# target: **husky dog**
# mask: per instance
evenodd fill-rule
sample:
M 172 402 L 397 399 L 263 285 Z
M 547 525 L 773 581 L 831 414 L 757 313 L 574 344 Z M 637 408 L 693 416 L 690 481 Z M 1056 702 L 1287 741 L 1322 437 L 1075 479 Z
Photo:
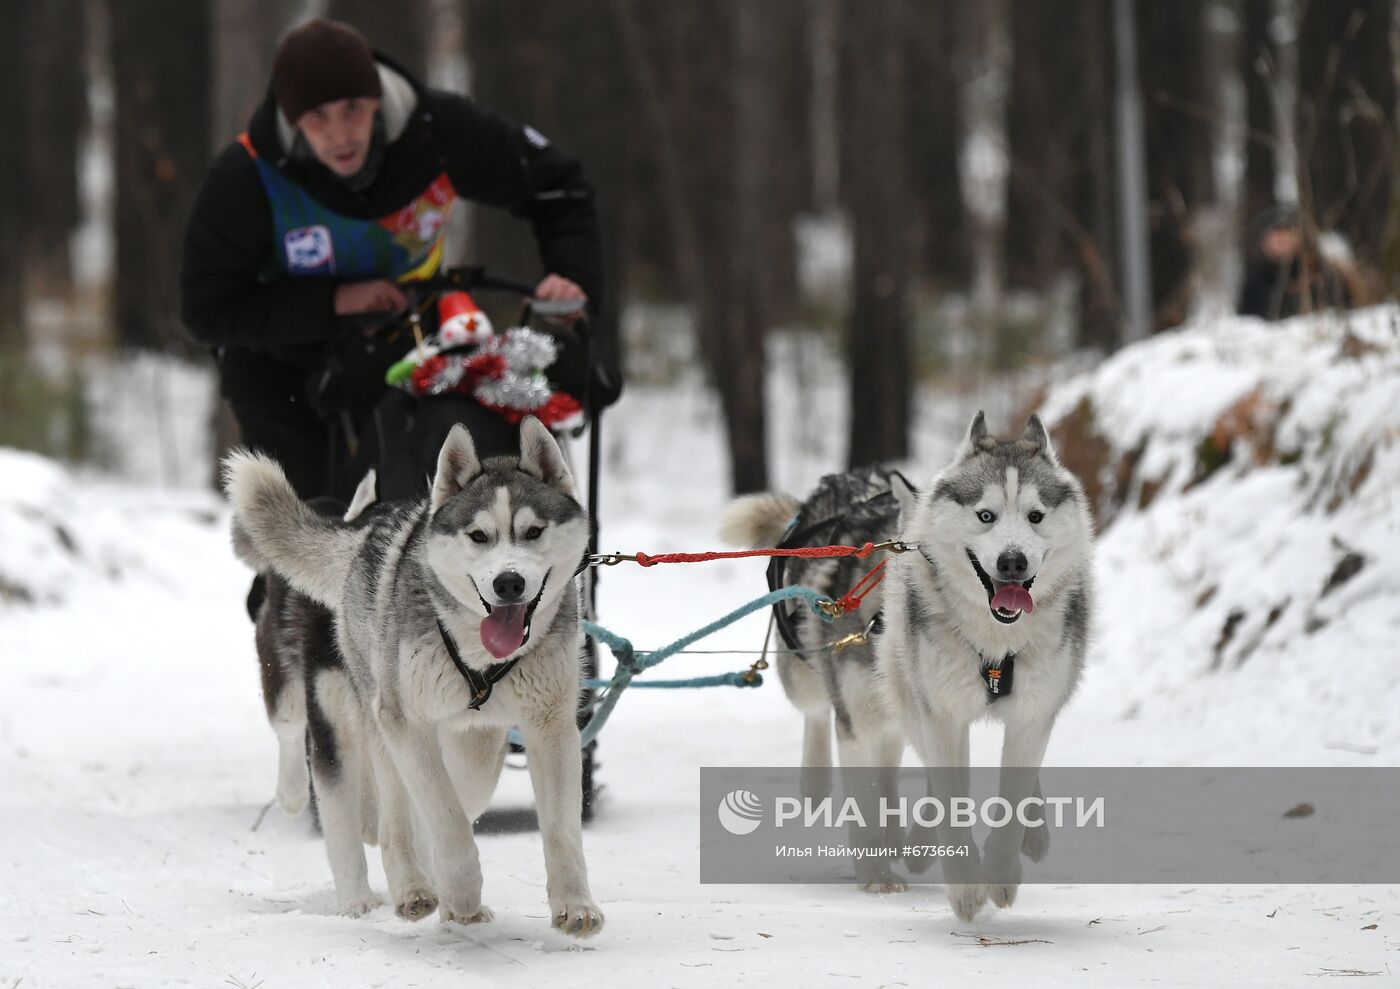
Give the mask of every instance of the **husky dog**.
M 883 632 L 875 637 L 873 670 L 866 655 L 849 650 L 830 659 L 839 672 L 822 676 L 839 731 L 853 736 L 849 747 L 857 750 L 862 726 L 891 724 L 931 771 L 931 783 L 942 791 L 966 788 L 970 723 L 985 716 L 1002 721 L 1005 729 L 1000 794 L 1014 806 L 1038 788 L 1038 774 L 1055 718 L 1076 685 L 1083 666 L 1091 608 L 1093 531 L 1086 498 L 1078 481 L 1059 464 L 1042 423 L 1034 415 L 1019 440 L 999 441 L 989 435 L 983 413 L 977 414 L 951 463 L 918 494 L 898 474 L 884 475 L 900 508 L 871 513 L 872 500 L 843 506 L 848 517 L 877 523 L 814 534 L 813 542 L 880 540 L 896 536 L 917 549 L 893 557 L 878 595 Z M 981 857 L 966 830 L 938 829 L 934 841 L 971 846 L 972 856 L 943 858 L 951 903 L 959 919 L 970 920 L 989 896 L 998 907 L 1012 904 L 1020 878 L 1019 853 L 1038 861 L 1049 848 L 1046 828 L 1024 829 L 1015 816 L 1008 825 L 994 830 Z M 792 503 L 761 495 L 739 503 L 733 511 L 752 535 L 773 536 L 785 531 Z M 889 723 L 874 713 L 843 725 L 840 709 L 849 708 L 857 663 L 866 676 L 862 701 L 888 713 Z M 834 580 L 805 563 L 791 579 L 839 596 L 852 584 L 849 570 Z M 810 504 L 799 506 L 797 526 L 843 510 L 842 504 L 822 504 L 814 515 Z M 881 734 L 864 744 L 893 746 L 885 754 L 903 747 Z M 804 746 L 804 767 L 821 753 Z M 869 482 L 854 488 L 857 498 L 873 489 Z M 829 478 L 817 494 L 835 487 Z
M 339 719 L 340 698 L 353 695 L 353 686 L 336 641 L 332 613 L 325 607 L 293 588 L 272 569 L 261 572 L 267 588 L 253 616 L 265 709 L 279 744 L 277 801 L 289 817 L 299 815 L 317 791 L 327 795 L 342 787 L 350 787 L 349 799 L 357 793 L 362 805 L 362 833 L 365 844 L 377 844 L 378 815 L 373 775 L 367 771 L 367 758 L 355 719 Z M 360 484 L 348 509 L 333 498 L 314 498 L 307 504 L 321 514 L 354 523 L 376 499 L 376 471 L 370 470 Z M 260 560 L 238 527 L 234 530 L 235 553 L 256 569 Z M 357 913 L 374 904 L 362 897 L 350 897 L 341 907 Z M 338 807 L 342 798 L 338 792 L 331 797 Z
M 776 654 L 776 667 L 787 698 L 804 715 L 802 790 L 816 800 L 830 793 L 833 720 L 841 768 L 877 767 L 892 770 L 898 766 L 904 745 L 873 675 L 875 659 L 871 641 L 880 607 L 878 593 L 867 596 L 859 610 L 827 622 L 803 606 L 775 605 L 785 647 Z M 765 493 L 739 497 L 727 510 L 720 536 L 730 543 L 752 546 L 794 546 L 881 541 L 896 537 L 900 506 L 891 489 L 897 474 L 875 466 L 824 477 L 804 503 L 785 494 Z M 878 561 L 846 557 L 835 559 L 789 558 L 780 565 L 783 584 L 813 587 L 839 599 Z M 870 892 L 895 892 L 904 888 L 890 873 L 886 858 L 856 858 L 857 880 Z M 858 638 L 838 651 L 833 644 L 850 636 Z M 894 833 L 888 841 L 898 846 L 904 836 Z
M 468 923 L 491 919 L 481 900 L 482 875 L 471 823 L 485 810 L 503 766 L 508 728 L 518 726 L 524 738 L 543 840 L 552 924 L 580 937 L 601 930 L 604 917 L 590 895 L 582 847 L 580 736 L 575 722 L 580 672 L 579 594 L 574 574 L 588 544 L 589 524 L 562 453 L 546 428 L 530 417 L 520 425 L 521 456 L 478 459 L 468 431 L 456 425 L 442 447 L 428 500 L 382 505 L 350 524 L 321 516 L 299 500 L 277 464 L 257 454 L 237 451 L 225 460 L 225 480 L 241 537 L 258 563 L 276 570 L 292 587 L 332 610 L 352 690 L 344 699 L 345 713 L 359 724 L 377 790 L 379 840 L 396 909 L 416 919 L 437 903 L 442 919 Z M 366 895 L 360 801 L 322 799 L 322 815 L 336 884 Z M 421 822 L 431 856 L 432 885 L 414 856 L 413 823 Z

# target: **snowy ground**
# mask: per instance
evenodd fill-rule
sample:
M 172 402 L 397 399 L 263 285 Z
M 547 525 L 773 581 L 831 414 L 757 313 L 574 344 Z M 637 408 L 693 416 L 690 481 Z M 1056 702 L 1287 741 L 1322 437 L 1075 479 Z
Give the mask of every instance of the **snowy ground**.
M 938 886 L 880 898 L 838 888 L 698 885 L 699 766 L 795 763 L 801 726 L 774 682 L 759 690 L 629 694 L 602 736 L 599 816 L 584 836 L 595 896 L 608 914 L 604 933 L 580 945 L 548 929 L 537 835 L 490 836 L 480 843 L 493 924 L 473 930 L 397 920 L 386 907 L 359 921 L 338 917 L 323 850 L 304 822 L 273 812 L 252 829 L 274 786 L 275 745 L 264 719 L 243 596 L 248 576 L 227 551 L 226 520 L 217 499 L 196 491 L 159 491 L 72 473 L 31 456 L 0 452 L 0 986 L 345 986 L 806 984 L 868 986 L 962 984 L 979 974 L 1035 984 L 1315 985 L 1315 977 L 1400 974 L 1400 891 L 1392 887 L 1024 887 L 1014 908 L 958 923 Z M 1338 536 L 1380 560 L 1400 543 L 1389 493 L 1398 482 L 1394 401 L 1373 424 L 1386 443 L 1347 509 L 1300 515 L 1291 481 L 1266 470 L 1219 477 L 1117 521 L 1100 543 L 1102 612 L 1089 673 L 1053 737 L 1049 762 L 1065 765 L 1395 765 L 1400 756 L 1394 692 L 1360 703 L 1338 687 L 1332 670 L 1353 650 L 1393 661 L 1399 621 L 1394 570 L 1374 565 L 1328 600 L 1328 622 L 1315 638 L 1278 624 L 1245 667 L 1212 671 L 1209 641 L 1219 615 L 1195 616 L 1196 580 L 1229 552 L 1254 553 L 1271 531 L 1284 556 Z M 711 546 L 725 491 L 714 406 L 696 388 L 673 393 L 633 392 L 610 418 L 603 520 L 604 548 L 662 550 Z M 762 591 L 762 564 L 714 564 L 701 568 L 609 569 L 601 588 L 602 619 L 644 647 L 660 644 Z M 799 491 L 840 460 L 840 389 L 817 365 L 805 391 L 776 388 L 776 483 Z M 919 461 L 936 466 L 964 429 L 972 400 L 931 396 L 920 408 Z M 667 674 L 744 669 L 751 656 L 682 656 Z M 761 644 L 764 622 L 757 617 L 709 644 L 747 651 Z M 1394 342 L 1349 386 L 1363 391 L 1394 371 Z M 524 773 L 507 771 L 500 802 L 524 801 Z M 1115 395 L 1115 364 L 1083 387 Z M 1001 395 L 992 420 L 1003 428 L 1020 395 Z M 975 737 L 975 754 L 991 758 L 997 738 L 990 730 Z M 1247 324 L 1231 352 L 1250 362 Z M 1224 376 L 1232 356 L 1201 361 Z M 372 884 L 385 889 L 372 854 Z

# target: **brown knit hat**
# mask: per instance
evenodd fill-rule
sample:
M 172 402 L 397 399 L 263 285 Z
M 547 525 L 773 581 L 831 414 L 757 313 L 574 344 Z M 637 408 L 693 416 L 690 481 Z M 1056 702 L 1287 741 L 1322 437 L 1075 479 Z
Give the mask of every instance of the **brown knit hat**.
M 349 98 L 379 98 L 381 87 L 370 46 L 358 31 L 344 23 L 323 19 L 315 19 L 295 29 L 284 38 L 275 56 L 272 75 L 272 89 L 279 106 L 288 120 L 294 125 L 304 113 L 324 103 Z

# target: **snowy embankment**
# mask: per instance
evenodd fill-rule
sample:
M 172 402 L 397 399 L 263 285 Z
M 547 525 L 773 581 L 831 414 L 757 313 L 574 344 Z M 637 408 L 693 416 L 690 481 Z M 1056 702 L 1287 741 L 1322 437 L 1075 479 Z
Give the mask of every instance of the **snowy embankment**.
M 274 787 L 275 744 L 262 712 L 251 630 L 241 604 L 249 576 L 228 551 L 226 515 L 215 495 L 121 485 L 8 450 L 0 457 L 0 987 L 316 986 L 925 985 L 1000 979 L 1019 984 L 1316 985 L 1315 976 L 1391 973 L 1400 905 L 1394 887 L 1024 887 L 1014 908 L 958 924 L 938 886 L 880 898 L 837 887 L 703 886 L 698 883 L 698 766 L 793 763 L 798 757 L 801 726 L 774 681 L 759 690 L 637 691 L 624 698 L 600 740 L 602 798 L 585 840 L 594 892 L 608 919 L 602 935 L 581 946 L 548 929 L 538 835 L 491 835 L 479 843 L 493 923 L 474 929 L 401 921 L 384 907 L 357 921 L 338 916 L 322 845 L 305 822 L 273 812 L 253 828 Z M 1048 758 L 1057 764 L 1396 763 L 1400 742 L 1389 670 L 1397 624 L 1396 414 L 1400 369 L 1394 309 L 1349 318 L 1194 329 L 1152 340 L 1053 390 L 1045 400 L 1065 457 L 1086 475 L 1110 520 L 1100 544 L 1100 613 L 1085 683 L 1058 725 Z M 605 430 L 604 548 L 654 552 L 711 547 L 727 487 L 714 397 L 689 387 L 631 390 Z M 694 567 L 606 570 L 601 587 L 601 619 L 646 649 L 670 640 L 763 591 L 763 564 L 751 561 Z M 842 461 L 841 378 L 811 361 L 803 387 L 779 375 L 770 402 L 778 483 L 799 491 Z M 920 401 L 917 475 L 931 476 L 980 402 L 933 394 Z M 758 615 L 703 645 L 733 653 L 677 657 L 667 676 L 746 668 L 764 637 Z M 988 412 L 999 429 L 1019 428 L 1007 410 L 1029 397 L 1002 387 Z M 508 770 L 498 804 L 527 800 L 526 773 Z M 995 759 L 995 731 L 974 736 L 978 760 Z M 1233 611 L 1243 612 L 1218 654 L 1216 647 Z M 384 875 L 371 855 L 371 885 L 384 892 Z
M 1123 732 L 1144 735 L 1141 743 L 1105 752 L 1105 758 L 1140 763 L 1305 765 L 1341 763 L 1400 764 L 1400 681 L 1388 672 L 1400 649 L 1400 309 L 1385 307 L 1357 313 L 1326 315 L 1273 324 L 1234 319 L 1161 335 L 1052 390 L 1043 407 L 1065 462 L 1084 480 L 1106 525 L 1099 547 L 1100 614 L 1090 676 L 1075 704 L 1123 719 Z

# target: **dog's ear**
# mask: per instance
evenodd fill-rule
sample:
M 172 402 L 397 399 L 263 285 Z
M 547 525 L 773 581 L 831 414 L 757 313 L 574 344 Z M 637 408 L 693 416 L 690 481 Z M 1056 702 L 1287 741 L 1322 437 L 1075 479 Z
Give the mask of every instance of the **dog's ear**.
M 990 436 L 986 423 L 985 411 L 979 410 L 973 419 L 962 443 L 955 454 L 954 462 L 965 460 L 985 450 L 991 449 L 995 442 Z
M 1049 435 L 1038 415 L 1033 412 L 1019 442 L 1022 447 L 1031 453 L 1043 456 L 1053 464 L 1058 465 L 1058 460 L 1053 449 Z
M 897 471 L 892 471 L 890 477 L 892 491 L 900 507 L 900 526 L 907 526 L 912 518 L 914 510 L 917 504 L 918 492 L 903 474 Z
M 520 468 L 572 498 L 576 497 L 574 482 L 557 441 L 545 426 L 536 417 L 528 416 L 521 422 L 520 433 L 521 455 Z
M 377 501 L 377 471 L 371 467 L 366 473 L 357 488 L 350 504 L 341 521 L 350 522 L 358 518 L 364 510 Z
M 463 490 L 468 483 L 482 471 L 469 431 L 460 422 L 452 427 L 439 455 L 436 473 L 432 485 L 430 507 L 435 512 L 454 496 Z

